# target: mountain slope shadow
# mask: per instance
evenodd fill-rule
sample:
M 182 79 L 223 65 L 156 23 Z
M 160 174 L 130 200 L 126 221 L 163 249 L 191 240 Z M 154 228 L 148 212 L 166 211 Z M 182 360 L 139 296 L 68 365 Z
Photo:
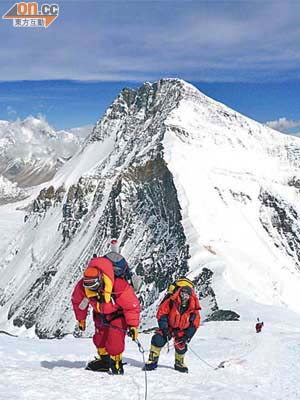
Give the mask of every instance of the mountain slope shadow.
M 86 364 L 86 362 L 82 361 L 76 361 L 60 360 L 56 360 L 54 361 L 41 361 L 41 365 L 43 368 L 52 369 L 57 367 L 70 368 L 85 368 Z
M 133 366 L 142 369 L 144 365 L 144 362 L 133 359 L 128 357 L 124 357 L 124 362 L 131 366 Z M 174 369 L 172 366 L 164 365 L 159 364 L 160 369 L 161 368 Z

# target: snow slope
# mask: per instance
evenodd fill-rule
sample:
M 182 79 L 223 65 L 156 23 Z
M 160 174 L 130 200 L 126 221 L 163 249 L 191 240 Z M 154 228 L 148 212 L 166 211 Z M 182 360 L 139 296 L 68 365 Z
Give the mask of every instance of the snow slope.
M 5 253 L 7 249 L 12 242 L 13 238 L 17 236 L 17 233 L 23 226 L 24 211 L 17 210 L 9 204 L 5 205 L 0 206 L 0 235 L 1 239 L 0 244 L 0 254 Z M 16 252 L 17 248 L 14 248 L 14 252 Z
M 261 399 L 284 400 L 297 400 L 300 396 L 299 373 L 300 331 L 298 321 L 291 314 L 280 320 L 272 321 L 277 310 L 268 309 L 265 326 L 261 334 L 256 334 L 253 319 L 242 322 L 209 322 L 200 327 L 190 345 L 190 349 L 186 356 L 186 362 L 189 368 L 189 374 L 181 374 L 173 369 L 174 359 L 174 350 L 171 342 L 169 353 L 167 347 L 162 350 L 158 370 L 147 373 L 147 400 L 153 400 L 163 398 L 167 400 L 180 399 L 190 400 L 194 399 L 211 400 L 257 400 Z M 101 397 L 99 398 L 145 399 L 145 373 L 141 370 L 143 363 L 142 354 L 138 352 L 137 346 L 128 338 L 123 360 L 127 363 L 124 376 L 111 376 L 105 373 L 96 373 L 84 370 L 85 363 L 94 357 L 95 351 L 91 338 L 74 339 L 71 335 L 61 340 L 39 340 L 35 338 L 15 338 L 0 334 L 0 399 L 31 400 L 69 400 Z M 151 335 L 141 334 L 140 340 L 146 352 L 147 359 Z M 220 363 L 225 367 L 214 370 Z

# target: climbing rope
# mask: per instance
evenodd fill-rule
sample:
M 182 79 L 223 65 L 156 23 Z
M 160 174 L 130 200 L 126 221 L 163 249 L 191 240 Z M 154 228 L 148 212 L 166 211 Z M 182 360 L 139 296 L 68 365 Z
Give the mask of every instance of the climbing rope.
M 138 339 L 137 339 L 133 341 L 137 344 L 139 351 L 142 355 L 144 367 L 143 369 L 145 374 L 144 373 L 145 381 L 145 400 L 147 400 L 148 390 L 147 376 L 147 372 L 145 366 L 146 366 L 145 355 L 145 351 L 143 347 Z
M 143 369 L 145 374 L 144 373 L 145 379 L 145 394 L 144 399 L 147 400 L 148 392 L 148 391 L 147 372 L 145 366 L 146 366 L 145 355 L 145 351 L 141 343 L 138 339 L 132 341 L 138 346 L 139 351 L 142 355 L 142 356 L 144 367 Z M 102 324 L 106 326 L 108 326 L 114 329 L 124 332 L 130 337 L 131 337 L 127 330 L 102 321 Z
M 223 365 L 221 366 L 222 363 L 221 363 L 216 367 L 215 367 L 202 358 L 189 346 L 189 349 L 196 357 L 210 368 L 214 370 L 216 370 L 220 368 L 222 368 L 225 366 Z

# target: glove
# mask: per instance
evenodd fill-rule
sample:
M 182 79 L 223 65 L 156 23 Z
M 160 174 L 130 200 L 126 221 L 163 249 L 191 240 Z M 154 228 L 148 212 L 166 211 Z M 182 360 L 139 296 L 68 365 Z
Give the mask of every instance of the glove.
M 176 339 L 176 342 L 182 344 L 189 343 L 191 339 L 189 336 L 185 335 L 181 337 Z
M 74 328 L 73 335 L 76 338 L 81 338 L 83 333 L 83 331 L 79 329 L 79 327 L 78 323 L 77 323 Z
M 136 341 L 138 337 L 138 331 L 137 327 L 129 327 L 128 330 L 128 337 L 129 335 L 132 339 L 132 341 Z
M 162 331 L 163 335 L 166 339 L 167 340 L 169 341 L 171 338 L 172 337 L 168 329 L 163 329 Z
M 96 301 L 101 304 L 102 303 L 104 303 L 105 302 L 103 293 L 99 292 L 98 291 Z
M 84 331 L 85 331 L 86 325 L 86 321 L 84 320 L 79 320 L 78 322 L 78 326 L 79 330 Z
M 172 328 L 172 333 L 171 334 L 174 339 L 178 339 L 178 335 L 177 337 L 179 330 L 179 328 L 174 328 L 173 330 Z

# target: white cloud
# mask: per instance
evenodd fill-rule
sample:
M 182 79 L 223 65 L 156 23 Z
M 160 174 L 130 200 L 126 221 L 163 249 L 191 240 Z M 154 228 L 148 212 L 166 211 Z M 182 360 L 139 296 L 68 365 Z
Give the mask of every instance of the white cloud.
M 79 127 L 68 129 L 66 130 L 69 132 L 70 132 L 81 139 L 83 139 L 87 137 L 91 132 L 94 126 L 95 125 L 90 124 L 88 125 L 86 125 Z
M 293 120 L 289 120 L 285 117 L 281 117 L 277 120 L 271 121 L 266 122 L 266 125 L 273 129 L 277 130 L 281 132 L 286 132 L 290 129 L 296 128 L 300 128 L 300 120 L 297 121 Z

